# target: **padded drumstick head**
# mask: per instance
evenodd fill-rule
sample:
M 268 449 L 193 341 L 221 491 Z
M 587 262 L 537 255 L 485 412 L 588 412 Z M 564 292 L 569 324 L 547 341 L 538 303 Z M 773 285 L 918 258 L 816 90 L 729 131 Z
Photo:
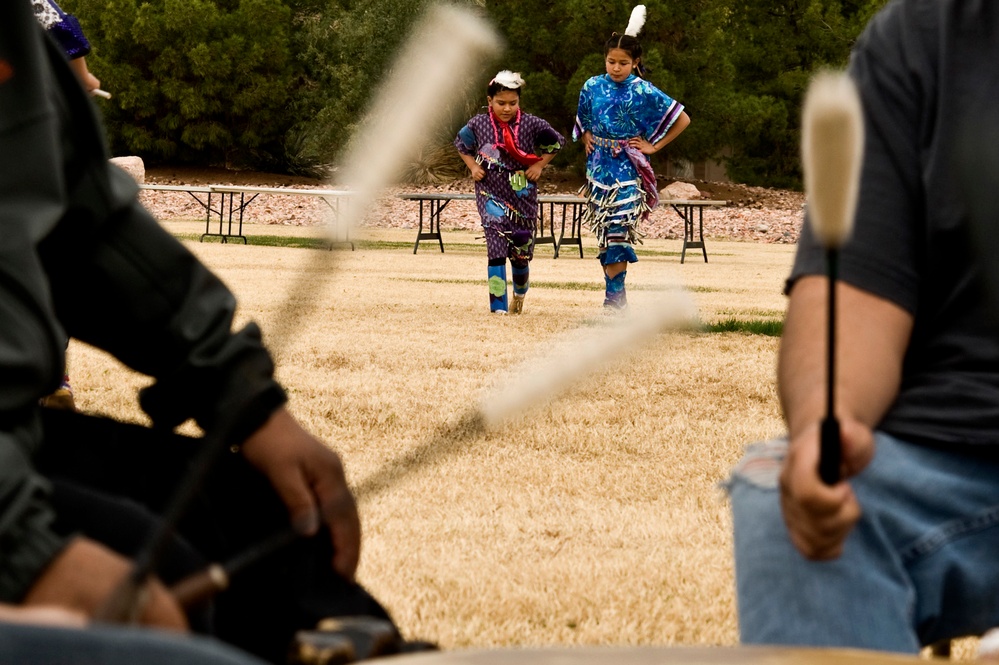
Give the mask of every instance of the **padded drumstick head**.
M 345 160 L 340 168 L 341 178 L 355 193 L 352 203 L 339 220 L 351 228 L 362 218 L 383 188 L 394 180 L 407 162 L 427 140 L 436 124 L 443 119 L 449 100 L 464 94 L 486 60 L 499 54 L 502 44 L 496 30 L 471 11 L 452 6 L 439 5 L 431 8 L 413 32 L 391 68 L 389 77 L 380 88 L 358 134 L 352 140 Z
M 338 180 L 352 191 L 349 202 L 328 219 L 327 230 L 330 240 L 336 241 L 336 228 L 355 228 L 375 204 L 383 189 L 395 180 L 404 166 L 433 133 L 435 125 L 444 120 L 449 101 L 464 96 L 486 60 L 500 53 L 502 41 L 493 27 L 470 10 L 439 4 L 429 9 L 412 33 L 389 69 L 389 77 L 380 87 L 368 112 L 360 123 L 360 129 L 350 142 L 345 159 L 338 168 Z M 269 336 L 279 345 L 291 338 L 307 308 L 296 306 L 297 301 L 308 302 L 315 289 L 315 270 L 306 269 L 289 289 L 286 305 L 269 326 Z M 331 255 L 316 252 L 312 262 L 318 269 Z
M 683 291 L 669 291 L 638 315 L 621 319 L 607 327 L 580 329 L 577 334 L 563 341 L 557 349 L 546 353 L 544 359 L 529 358 L 513 370 L 513 375 L 499 390 L 489 392 L 480 404 L 479 413 L 486 427 L 495 427 L 533 407 L 546 403 L 574 383 L 604 368 L 609 362 L 619 358 L 621 349 L 636 349 L 666 331 L 693 328 L 696 324 L 697 309 L 689 294 Z
M 804 101 L 802 127 L 802 155 L 808 215 L 813 231 L 825 248 L 834 249 L 841 247 L 852 231 L 857 200 L 864 139 L 861 101 L 855 85 L 846 73 L 828 71 L 817 74 L 811 82 Z

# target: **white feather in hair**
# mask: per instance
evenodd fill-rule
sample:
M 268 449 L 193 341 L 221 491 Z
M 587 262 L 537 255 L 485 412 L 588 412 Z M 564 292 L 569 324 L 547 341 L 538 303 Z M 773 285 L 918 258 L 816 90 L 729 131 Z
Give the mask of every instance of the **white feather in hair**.
M 507 70 L 502 70 L 492 79 L 491 83 L 493 82 L 498 83 L 506 88 L 514 89 L 518 89 L 526 83 L 519 73 L 514 72 Z
M 644 25 L 646 18 L 646 7 L 643 5 L 636 5 L 632 11 L 629 22 L 624 34 L 628 36 L 637 37 Z

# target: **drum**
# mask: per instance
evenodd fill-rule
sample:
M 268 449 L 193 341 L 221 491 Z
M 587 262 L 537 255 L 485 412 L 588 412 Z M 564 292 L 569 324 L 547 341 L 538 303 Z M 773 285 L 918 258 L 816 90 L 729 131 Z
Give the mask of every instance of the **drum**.
M 398 665 L 917 665 L 926 663 L 920 657 L 861 650 L 771 647 L 610 647 L 507 648 L 445 651 L 392 656 L 391 660 L 377 659 L 366 661 L 371 664 Z

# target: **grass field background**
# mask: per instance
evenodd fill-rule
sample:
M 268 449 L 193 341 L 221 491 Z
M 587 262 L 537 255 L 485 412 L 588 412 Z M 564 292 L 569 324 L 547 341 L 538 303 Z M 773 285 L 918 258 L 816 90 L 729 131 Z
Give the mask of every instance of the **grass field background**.
M 785 305 L 781 292 L 794 247 L 707 240 L 708 264 L 696 249 L 680 264 L 681 241 L 648 241 L 628 275 L 629 300 L 634 311 L 653 306 L 666 290 L 689 291 L 703 324 L 729 323 L 734 332 L 685 331 L 662 334 L 643 347 L 614 349 L 616 361 L 488 433 L 463 442 L 440 434 L 511 380 L 515 367 L 564 352 L 585 333 L 610 325 L 602 310 L 602 277 L 589 236 L 585 259 L 569 246 L 556 261 L 549 246 L 538 247 L 523 316 L 489 316 L 484 244 L 471 233 L 445 233 L 445 254 L 426 241 L 414 256 L 412 229 L 360 232 L 357 251 L 184 241 L 229 284 L 240 300 L 239 321 L 257 320 L 274 352 L 295 416 L 342 454 L 350 480 L 357 488 L 365 531 L 360 580 L 386 604 L 407 636 L 435 640 L 445 648 L 523 645 L 624 644 L 732 645 L 736 641 L 729 509 L 719 486 L 747 443 L 782 431 L 773 378 L 778 337 L 744 332 L 735 322 L 780 323 Z M 103 354 L 75 342 L 70 349 L 70 372 L 80 408 L 144 423 L 134 392 L 148 382 Z M 247 227 L 249 236 L 307 237 L 308 228 Z M 169 231 L 194 238 L 204 225 L 167 222 Z

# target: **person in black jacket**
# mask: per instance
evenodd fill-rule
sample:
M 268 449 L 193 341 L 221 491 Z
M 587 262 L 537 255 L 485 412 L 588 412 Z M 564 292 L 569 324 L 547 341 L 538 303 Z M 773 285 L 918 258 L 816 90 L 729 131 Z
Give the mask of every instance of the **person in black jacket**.
M 168 555 L 180 577 L 205 560 L 223 560 L 270 533 L 291 526 L 305 537 L 247 574 L 250 590 L 221 598 L 210 621 L 223 638 L 274 661 L 281 659 L 291 634 L 329 613 L 388 615 L 353 579 L 360 555 L 360 521 L 339 457 L 297 423 L 285 406 L 286 395 L 273 376 L 274 366 L 254 323 L 233 331 L 234 297 L 217 278 L 150 216 L 137 200 L 137 187 L 130 177 L 109 163 L 105 140 L 93 106 L 56 45 L 37 24 L 29 0 L 0 2 L 0 322 L 0 603 L 19 608 L 56 607 L 93 618 L 124 575 L 199 447 L 171 444 L 169 431 L 192 417 L 208 432 L 225 429 L 225 442 L 239 452 L 226 457 L 206 485 L 199 509 L 185 519 Z M 141 392 L 140 404 L 154 423 L 155 440 L 142 447 L 103 433 L 76 436 L 65 446 L 45 426 L 39 399 L 59 386 L 68 336 L 107 351 L 156 382 Z M 153 580 L 140 620 L 144 625 L 185 631 L 190 621 L 159 579 Z

